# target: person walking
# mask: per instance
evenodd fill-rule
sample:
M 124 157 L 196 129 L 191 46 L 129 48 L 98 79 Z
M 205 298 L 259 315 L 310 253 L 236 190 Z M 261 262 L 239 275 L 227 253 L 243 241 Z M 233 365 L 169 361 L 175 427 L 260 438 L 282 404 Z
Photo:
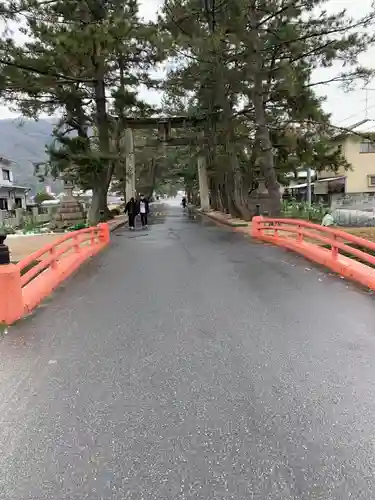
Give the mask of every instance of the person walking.
M 140 195 L 140 198 L 138 206 L 138 213 L 140 214 L 141 220 L 142 228 L 147 228 L 148 224 L 149 203 L 147 199 L 142 195 Z
M 127 213 L 128 214 L 129 228 L 131 230 L 135 230 L 135 218 L 137 214 L 137 204 L 134 198 L 135 197 L 131 197 L 129 201 L 127 203 L 125 207 L 125 214 Z

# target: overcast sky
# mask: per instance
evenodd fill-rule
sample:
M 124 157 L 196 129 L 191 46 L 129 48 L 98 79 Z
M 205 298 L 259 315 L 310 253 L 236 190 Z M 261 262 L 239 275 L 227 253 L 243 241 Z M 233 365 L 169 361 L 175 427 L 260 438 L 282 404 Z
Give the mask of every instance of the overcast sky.
M 375 128 L 375 80 L 369 87 L 367 94 L 367 105 L 366 102 L 366 91 L 360 88 L 350 93 L 346 93 L 340 89 L 339 84 L 334 84 L 324 85 L 316 87 L 316 91 L 323 96 L 327 96 L 327 101 L 324 106 L 327 111 L 332 114 L 332 120 L 334 124 L 346 127 L 351 125 L 367 117 L 374 121 L 374 126 L 368 123 L 362 127 L 367 128 Z M 329 0 L 326 5 L 328 12 L 337 12 L 344 8 L 347 9 L 349 15 L 353 17 L 358 17 L 366 14 L 370 9 L 372 0 Z M 151 20 L 155 19 L 158 7 L 162 4 L 162 0 L 140 0 L 140 8 L 141 14 L 146 20 Z M 314 75 L 314 81 L 320 81 L 329 79 L 339 73 L 341 69 L 339 65 L 327 70 L 320 69 L 316 71 Z M 375 66 L 375 48 L 373 48 L 361 57 L 361 63 L 371 68 Z M 142 89 L 141 93 L 142 97 L 153 103 L 160 103 L 160 97 L 156 92 L 152 92 Z M 4 107 L 0 107 L 0 118 L 12 117 L 16 116 Z

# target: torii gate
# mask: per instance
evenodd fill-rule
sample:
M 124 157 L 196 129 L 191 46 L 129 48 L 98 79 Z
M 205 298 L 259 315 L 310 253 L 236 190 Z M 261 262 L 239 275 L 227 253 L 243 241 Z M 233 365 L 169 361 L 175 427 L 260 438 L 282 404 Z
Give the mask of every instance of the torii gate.
M 171 133 L 172 129 L 178 129 L 190 127 L 197 128 L 199 124 L 205 122 L 207 118 L 196 118 L 181 116 L 180 117 L 150 118 L 127 118 L 122 122 L 125 126 L 124 142 L 126 158 L 126 199 L 130 199 L 130 197 L 135 195 L 136 188 L 135 169 L 135 154 L 133 130 L 138 129 L 158 129 L 158 138 L 153 145 L 157 146 L 161 144 L 174 146 L 178 146 L 191 144 L 191 140 L 180 138 L 172 138 Z M 210 210 L 209 192 L 207 171 L 206 158 L 204 155 L 199 155 L 197 163 L 200 199 L 200 202 L 202 210 Z M 196 143 L 204 142 L 203 138 L 202 141 L 197 140 Z

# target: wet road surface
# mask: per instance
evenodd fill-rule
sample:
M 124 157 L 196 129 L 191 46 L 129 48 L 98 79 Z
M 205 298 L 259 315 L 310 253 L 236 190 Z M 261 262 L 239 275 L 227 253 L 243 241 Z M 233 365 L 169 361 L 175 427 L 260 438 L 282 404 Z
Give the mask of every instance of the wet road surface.
M 113 246 L 85 266 L 30 318 L 15 326 L 0 344 L 0 498 L 10 500 L 126 500 L 212 500 L 374 499 L 375 495 L 375 303 L 372 296 L 282 250 L 249 241 L 247 237 L 210 224 L 190 220 L 177 208 L 166 208 L 169 214 L 155 217 L 149 231 L 130 233 L 124 228 L 113 235 Z

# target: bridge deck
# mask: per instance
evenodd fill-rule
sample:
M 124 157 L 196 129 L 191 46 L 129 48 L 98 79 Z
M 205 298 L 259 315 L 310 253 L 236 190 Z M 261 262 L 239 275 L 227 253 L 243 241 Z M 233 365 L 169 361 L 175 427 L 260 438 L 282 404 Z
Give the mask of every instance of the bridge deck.
M 375 486 L 373 438 L 375 433 L 375 313 L 373 296 L 281 249 L 248 241 L 248 237 L 208 223 L 190 220 L 177 208 L 162 208 L 148 231 L 131 233 L 124 228 L 115 233 L 113 246 L 89 263 L 31 317 L 14 327 L 0 343 L 0 497 L 9 500 L 89 500 L 266 499 L 373 499 Z

